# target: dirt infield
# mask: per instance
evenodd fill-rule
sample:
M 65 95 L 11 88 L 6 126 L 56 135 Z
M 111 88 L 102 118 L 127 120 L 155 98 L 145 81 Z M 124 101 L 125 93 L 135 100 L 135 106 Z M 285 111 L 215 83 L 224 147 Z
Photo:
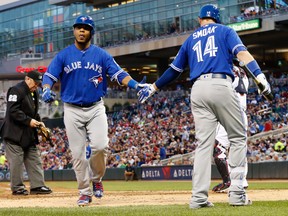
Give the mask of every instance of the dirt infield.
M 90 206 L 111 206 L 146 205 L 159 205 L 188 204 L 191 196 L 191 191 L 131 191 L 127 192 L 123 191 L 105 191 L 105 196 L 100 200 L 94 198 Z M 78 198 L 78 193 L 77 189 L 73 189 L 53 188 L 54 193 L 47 195 L 39 195 L 17 196 L 12 196 L 9 186 L 9 183 L 5 182 L 0 184 L 0 208 L 29 207 L 77 207 L 76 202 Z M 288 200 L 288 190 L 248 190 L 248 196 L 254 201 L 286 200 Z M 209 200 L 213 202 L 228 202 L 227 194 L 217 194 L 211 192 L 209 195 Z

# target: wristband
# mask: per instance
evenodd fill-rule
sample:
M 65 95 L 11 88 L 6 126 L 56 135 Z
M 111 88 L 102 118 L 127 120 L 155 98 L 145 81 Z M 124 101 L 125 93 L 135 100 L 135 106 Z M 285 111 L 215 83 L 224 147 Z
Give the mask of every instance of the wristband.
M 255 61 L 257 60 L 254 60 L 250 62 L 246 65 L 249 70 L 257 77 L 257 75 L 261 74 L 262 73 L 260 68 L 257 62 Z
M 138 83 L 138 82 L 133 79 L 129 80 L 129 81 L 127 85 L 129 87 L 135 89 L 137 89 Z

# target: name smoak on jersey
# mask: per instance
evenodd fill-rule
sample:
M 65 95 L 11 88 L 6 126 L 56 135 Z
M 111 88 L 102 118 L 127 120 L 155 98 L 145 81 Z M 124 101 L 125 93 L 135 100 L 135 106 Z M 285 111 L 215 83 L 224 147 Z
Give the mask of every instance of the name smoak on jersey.
M 205 36 L 209 34 L 215 33 L 215 28 L 216 30 L 217 26 L 210 26 L 212 27 L 205 28 L 201 30 L 197 31 L 194 33 L 193 34 L 193 39 L 194 39 Z
M 68 66 L 67 64 L 64 68 L 64 70 L 67 74 L 73 71 L 73 70 L 82 69 L 82 68 L 90 70 L 96 71 L 100 73 L 102 73 L 102 66 L 99 65 L 94 63 L 88 62 L 86 62 L 85 66 L 84 64 L 83 66 L 81 61 L 77 61 L 75 62 L 71 62 Z

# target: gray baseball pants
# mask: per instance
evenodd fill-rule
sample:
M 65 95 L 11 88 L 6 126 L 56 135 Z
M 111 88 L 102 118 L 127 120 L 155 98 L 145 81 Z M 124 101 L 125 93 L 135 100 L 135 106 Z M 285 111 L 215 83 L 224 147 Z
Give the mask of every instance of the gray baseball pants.
M 64 122 L 69 142 L 69 147 L 72 154 L 72 161 L 78 184 L 80 195 L 88 195 L 92 197 L 93 193 L 90 187 L 90 181 L 99 182 L 105 174 L 107 153 L 108 149 L 108 123 L 103 100 L 101 100 L 93 106 L 85 108 L 78 107 L 67 103 L 64 104 Z M 91 156 L 89 160 L 86 159 L 86 142 L 87 136 L 90 138 Z M 91 167 L 91 172 L 89 171 Z M 92 177 L 90 178 L 91 173 Z
M 215 140 L 216 130 L 218 122 L 224 127 L 227 132 L 230 143 L 229 161 L 231 182 L 229 200 L 230 204 L 243 202 L 242 198 L 245 197 L 245 191 L 243 187 L 243 182 L 244 168 L 247 150 L 246 141 L 246 130 L 244 122 L 244 118 L 245 114 L 241 108 L 240 103 L 232 86 L 232 80 L 230 79 L 211 78 L 211 76 L 202 76 L 193 84 L 191 91 L 191 107 L 195 122 L 195 129 L 196 137 L 198 140 L 198 145 L 195 151 L 195 156 L 192 180 L 193 183 L 192 196 L 190 203 L 190 208 L 196 208 L 206 204 L 208 200 L 208 193 L 211 181 L 211 164 Z

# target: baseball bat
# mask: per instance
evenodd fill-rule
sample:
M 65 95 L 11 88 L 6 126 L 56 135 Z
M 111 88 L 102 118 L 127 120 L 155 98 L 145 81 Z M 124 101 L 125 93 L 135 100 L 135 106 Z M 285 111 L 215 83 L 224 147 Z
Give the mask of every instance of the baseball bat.
M 253 73 L 248 67 L 246 67 L 248 66 L 243 63 L 245 62 L 237 61 L 239 67 L 240 67 L 245 71 L 248 76 L 252 78 L 255 83 L 260 91 L 260 93 L 261 91 L 262 93 L 265 88 L 265 87 L 257 78 Z M 262 94 L 265 98 L 266 100 L 271 101 L 273 100 L 273 95 L 271 91 L 269 94 Z M 235 61 L 234 62 L 235 64 Z

